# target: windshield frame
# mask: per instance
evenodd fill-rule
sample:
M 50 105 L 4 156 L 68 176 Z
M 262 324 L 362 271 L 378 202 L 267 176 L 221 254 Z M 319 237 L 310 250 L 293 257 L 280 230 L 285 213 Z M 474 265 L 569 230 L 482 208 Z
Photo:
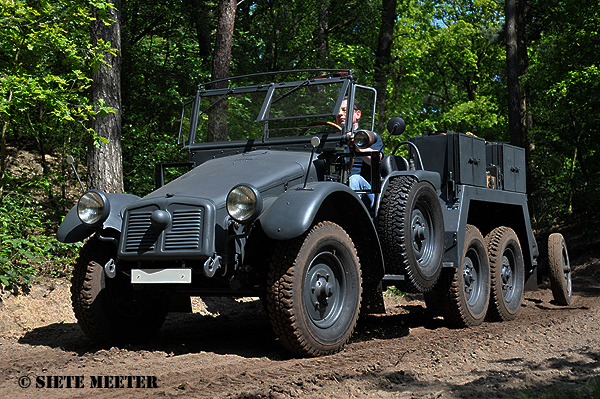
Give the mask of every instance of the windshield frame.
M 242 95 L 246 93 L 254 93 L 265 92 L 265 96 L 259 112 L 255 121 L 263 124 L 262 142 L 270 139 L 268 125 L 270 121 L 288 120 L 306 118 L 335 118 L 339 112 L 344 98 L 354 99 L 357 86 L 374 92 L 373 101 L 376 102 L 376 90 L 367 86 L 357 85 L 351 70 L 301 70 L 297 71 L 269 72 L 258 74 L 240 76 L 199 85 L 193 104 L 190 117 L 189 130 L 187 136 L 182 132 L 183 120 L 180 124 L 180 131 L 179 135 L 185 145 L 201 144 L 202 141 L 196 143 L 196 136 L 202 99 L 211 96 L 215 98 L 225 98 L 230 95 Z M 340 88 L 334 105 L 330 113 L 285 116 L 281 117 L 273 117 L 269 115 L 272 104 L 301 88 L 313 86 L 327 85 L 338 84 Z M 289 81 L 282 81 L 242 86 L 229 87 L 232 82 L 248 76 L 259 77 L 278 74 L 299 73 L 308 71 L 321 73 L 320 75 L 309 79 Z M 353 131 L 353 125 L 347 121 L 346 126 L 342 126 L 342 131 L 338 134 L 333 134 L 329 136 L 340 136 Z M 372 108 L 373 117 L 371 119 L 371 131 L 374 126 L 375 104 Z M 276 92 L 283 90 L 288 90 L 273 101 Z M 182 117 L 186 112 L 185 107 L 190 105 L 191 101 L 185 103 Z M 206 89 L 212 85 L 221 86 L 213 89 Z M 329 72 L 327 75 L 322 72 Z

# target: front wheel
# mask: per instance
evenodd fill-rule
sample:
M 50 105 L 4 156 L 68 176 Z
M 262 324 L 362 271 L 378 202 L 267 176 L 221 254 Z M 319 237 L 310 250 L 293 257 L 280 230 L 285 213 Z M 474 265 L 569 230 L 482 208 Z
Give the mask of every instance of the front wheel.
M 267 309 L 272 326 L 282 345 L 293 353 L 303 356 L 320 356 L 337 352 L 345 345 L 352 335 L 359 315 L 362 289 L 360 265 L 355 247 L 350 237 L 340 226 L 331 222 L 321 222 L 313 227 L 308 233 L 294 240 L 279 243 L 276 247 L 271 262 L 267 285 Z
M 572 285 L 571 268 L 565 240 L 563 236 L 559 233 L 554 233 L 549 236 L 548 243 L 549 276 L 554 299 L 560 306 L 567 306 L 571 304 L 572 300 Z
M 479 325 L 484 321 L 489 304 L 490 288 L 490 272 L 486 244 L 480 232 L 475 226 L 467 225 L 465 235 L 461 266 L 457 268 L 445 268 L 440 279 L 438 289 L 440 305 L 444 317 L 448 322 L 456 327 L 467 327 Z
M 76 265 L 73 271 L 71 291 L 72 306 L 77 320 L 84 333 L 95 342 L 103 346 L 107 346 L 146 341 L 154 336 L 162 326 L 168 310 L 168 296 L 159 293 L 146 290 L 137 290 L 132 287 L 129 276 L 125 274 L 117 267 L 117 275 L 113 278 L 109 278 L 105 275 L 104 267 L 111 259 L 116 260 L 116 248 L 114 244 L 101 241 L 93 236 L 83 247 Z

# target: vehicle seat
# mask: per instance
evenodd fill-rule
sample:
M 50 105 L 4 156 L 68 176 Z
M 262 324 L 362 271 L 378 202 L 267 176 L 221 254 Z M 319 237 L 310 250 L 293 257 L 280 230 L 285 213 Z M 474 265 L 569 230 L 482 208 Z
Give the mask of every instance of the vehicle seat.
M 397 155 L 387 155 L 382 158 L 381 164 L 381 174 L 382 178 L 386 177 L 390 174 L 395 171 L 399 171 L 408 170 L 407 162 L 405 158 L 401 156 Z

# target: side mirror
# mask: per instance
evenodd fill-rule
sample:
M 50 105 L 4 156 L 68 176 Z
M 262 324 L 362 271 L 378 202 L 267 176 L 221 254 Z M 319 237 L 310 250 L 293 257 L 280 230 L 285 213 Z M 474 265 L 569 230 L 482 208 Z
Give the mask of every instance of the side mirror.
M 404 132 L 406 125 L 403 119 L 402 119 L 398 117 L 394 117 L 389 120 L 387 124 L 387 130 L 389 131 L 390 135 L 400 135 Z

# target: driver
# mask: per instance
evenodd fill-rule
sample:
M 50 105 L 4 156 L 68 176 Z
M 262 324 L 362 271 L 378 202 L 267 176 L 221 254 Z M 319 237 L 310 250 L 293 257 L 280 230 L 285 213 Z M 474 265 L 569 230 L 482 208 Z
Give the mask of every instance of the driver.
M 370 151 L 377 151 L 378 156 L 382 156 L 383 143 L 380 136 L 375 132 L 373 132 L 377 138 L 376 142 L 372 146 L 367 149 L 361 149 L 357 147 L 355 149 L 357 153 L 369 153 L 369 155 L 358 156 L 355 158 L 353 166 L 350 172 L 349 187 L 355 191 L 368 191 L 372 188 L 369 180 L 371 176 L 371 156 Z M 348 101 L 346 97 L 342 102 L 340 109 L 335 119 L 335 123 L 341 126 L 345 125 L 347 118 L 347 111 Z M 352 120 L 352 132 L 359 129 L 358 122 L 361 116 L 359 104 L 355 99 Z M 359 194 L 368 209 L 372 209 L 374 200 L 374 194 Z

